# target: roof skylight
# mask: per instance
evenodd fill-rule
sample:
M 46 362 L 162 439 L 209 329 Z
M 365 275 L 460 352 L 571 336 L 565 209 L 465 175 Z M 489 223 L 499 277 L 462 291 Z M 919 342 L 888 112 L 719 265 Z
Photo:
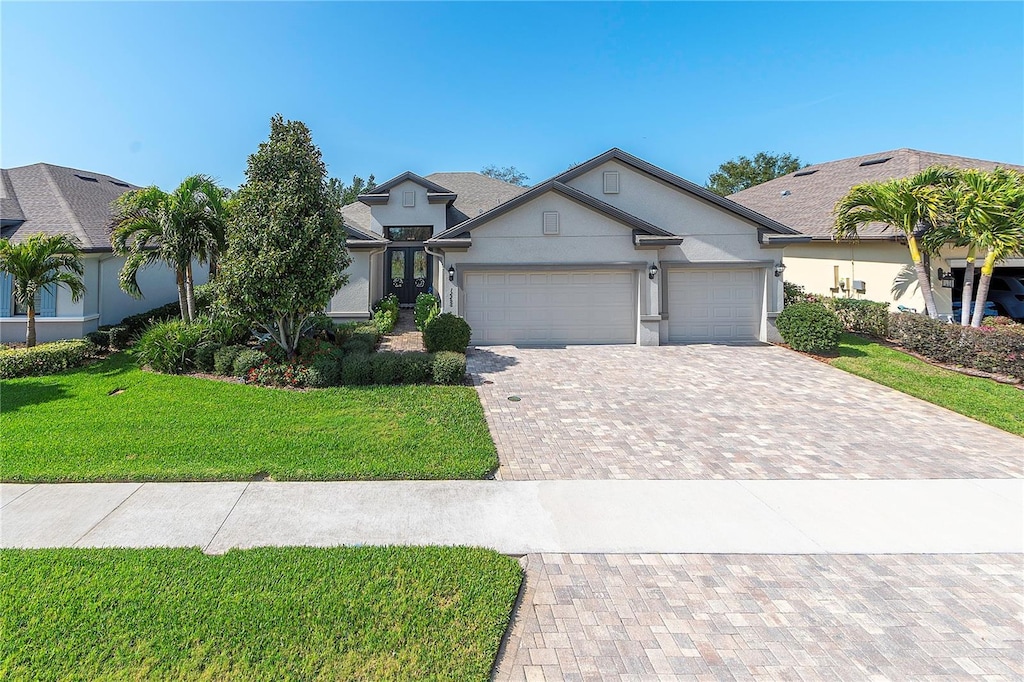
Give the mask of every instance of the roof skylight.
M 82 180 L 91 182 L 95 182 L 98 183 L 98 179 L 93 177 L 86 176 L 77 174 L 75 174 L 75 176 Z
M 893 157 L 883 157 L 879 158 L 867 160 L 860 163 L 859 166 L 868 166 L 881 164 L 888 161 Z
M 794 173 L 794 177 L 798 177 L 807 176 L 816 173 L 819 169 L 812 169 L 808 170 L 804 170 Z

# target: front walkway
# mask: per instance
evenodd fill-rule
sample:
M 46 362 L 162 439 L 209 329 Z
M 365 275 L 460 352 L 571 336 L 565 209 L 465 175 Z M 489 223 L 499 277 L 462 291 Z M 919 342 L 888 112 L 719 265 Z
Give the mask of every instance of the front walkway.
M 422 333 L 415 328 L 414 310 L 402 307 L 399 312 L 399 318 L 392 332 L 382 337 L 379 350 L 404 352 L 424 350 Z
M 541 349 L 504 346 L 472 349 L 467 366 L 478 389 L 501 461 L 498 478 L 509 480 L 580 479 L 824 479 L 999 478 L 1024 476 L 1023 439 L 779 347 L 690 345 L 644 348 L 633 346 L 581 346 Z

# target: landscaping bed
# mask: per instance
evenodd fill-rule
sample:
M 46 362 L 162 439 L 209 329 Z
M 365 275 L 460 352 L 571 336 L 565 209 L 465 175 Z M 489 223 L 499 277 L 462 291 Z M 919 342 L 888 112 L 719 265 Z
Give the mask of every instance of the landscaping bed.
M 478 397 L 473 387 L 429 385 L 344 387 L 307 391 L 284 391 L 233 383 L 143 371 L 125 354 L 116 354 L 99 363 L 49 376 L 12 379 L 3 382 L 0 427 L 5 437 L 0 463 L 1 480 L 16 482 L 192 480 L 244 480 L 267 477 L 276 480 L 413 479 L 484 478 L 497 467 L 497 456 Z
M 522 580 L 522 571 L 515 560 L 482 548 L 354 548 L 258 548 L 209 557 L 196 549 L 85 549 L 5 550 L 0 554 L 5 576 L 0 592 L 0 629 L 3 633 L 0 675 L 7 679 L 96 679 L 257 680 L 425 679 L 488 680 Z

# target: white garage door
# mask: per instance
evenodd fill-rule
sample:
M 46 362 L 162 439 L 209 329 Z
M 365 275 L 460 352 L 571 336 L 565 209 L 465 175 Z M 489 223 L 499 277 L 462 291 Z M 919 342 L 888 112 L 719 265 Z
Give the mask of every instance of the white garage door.
M 669 340 L 673 342 L 694 343 L 714 343 L 758 340 L 760 331 L 764 269 L 675 269 L 668 272 L 667 304 L 669 315 Z
M 636 333 L 636 274 L 631 271 L 487 271 L 466 273 L 463 280 L 465 317 L 472 329 L 472 343 L 482 345 L 506 344 L 541 345 L 634 343 Z

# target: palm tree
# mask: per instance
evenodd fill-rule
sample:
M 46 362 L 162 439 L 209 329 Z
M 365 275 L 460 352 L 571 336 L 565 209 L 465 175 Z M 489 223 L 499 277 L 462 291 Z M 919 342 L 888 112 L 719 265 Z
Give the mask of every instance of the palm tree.
M 858 238 L 858 228 L 871 223 L 882 223 L 899 230 L 905 235 L 928 316 L 935 318 L 937 314 L 928 268 L 923 257 L 920 240 L 935 226 L 945 222 L 947 210 L 947 197 L 944 188 L 956 180 L 957 170 L 935 166 L 924 170 L 914 176 L 853 186 L 835 207 L 836 220 L 833 232 L 836 239 Z
M 997 168 L 989 174 L 990 180 L 985 188 L 988 192 L 988 206 L 977 226 L 974 241 L 986 253 L 981 270 L 971 326 L 979 328 L 984 316 L 984 309 L 995 264 L 1013 254 L 1024 252 L 1024 174 L 1003 168 Z
M 74 301 L 80 300 L 86 291 L 81 277 L 84 273 L 80 249 L 65 235 L 48 236 L 38 232 L 22 242 L 16 244 L 7 239 L 0 239 L 0 270 L 11 275 L 15 300 L 26 308 L 27 314 L 26 347 L 36 346 L 35 301 L 36 295 L 45 287 L 62 285 L 68 288 Z
M 182 320 L 192 321 L 196 314 L 192 265 L 194 259 L 206 264 L 225 247 L 225 209 L 222 192 L 208 176 L 194 175 L 185 179 L 173 193 L 167 194 L 155 186 L 127 193 L 115 200 L 111 242 L 115 252 L 127 258 L 119 276 L 120 287 L 135 298 L 143 296 L 137 280 L 138 271 L 153 262 L 163 262 L 175 269 Z

